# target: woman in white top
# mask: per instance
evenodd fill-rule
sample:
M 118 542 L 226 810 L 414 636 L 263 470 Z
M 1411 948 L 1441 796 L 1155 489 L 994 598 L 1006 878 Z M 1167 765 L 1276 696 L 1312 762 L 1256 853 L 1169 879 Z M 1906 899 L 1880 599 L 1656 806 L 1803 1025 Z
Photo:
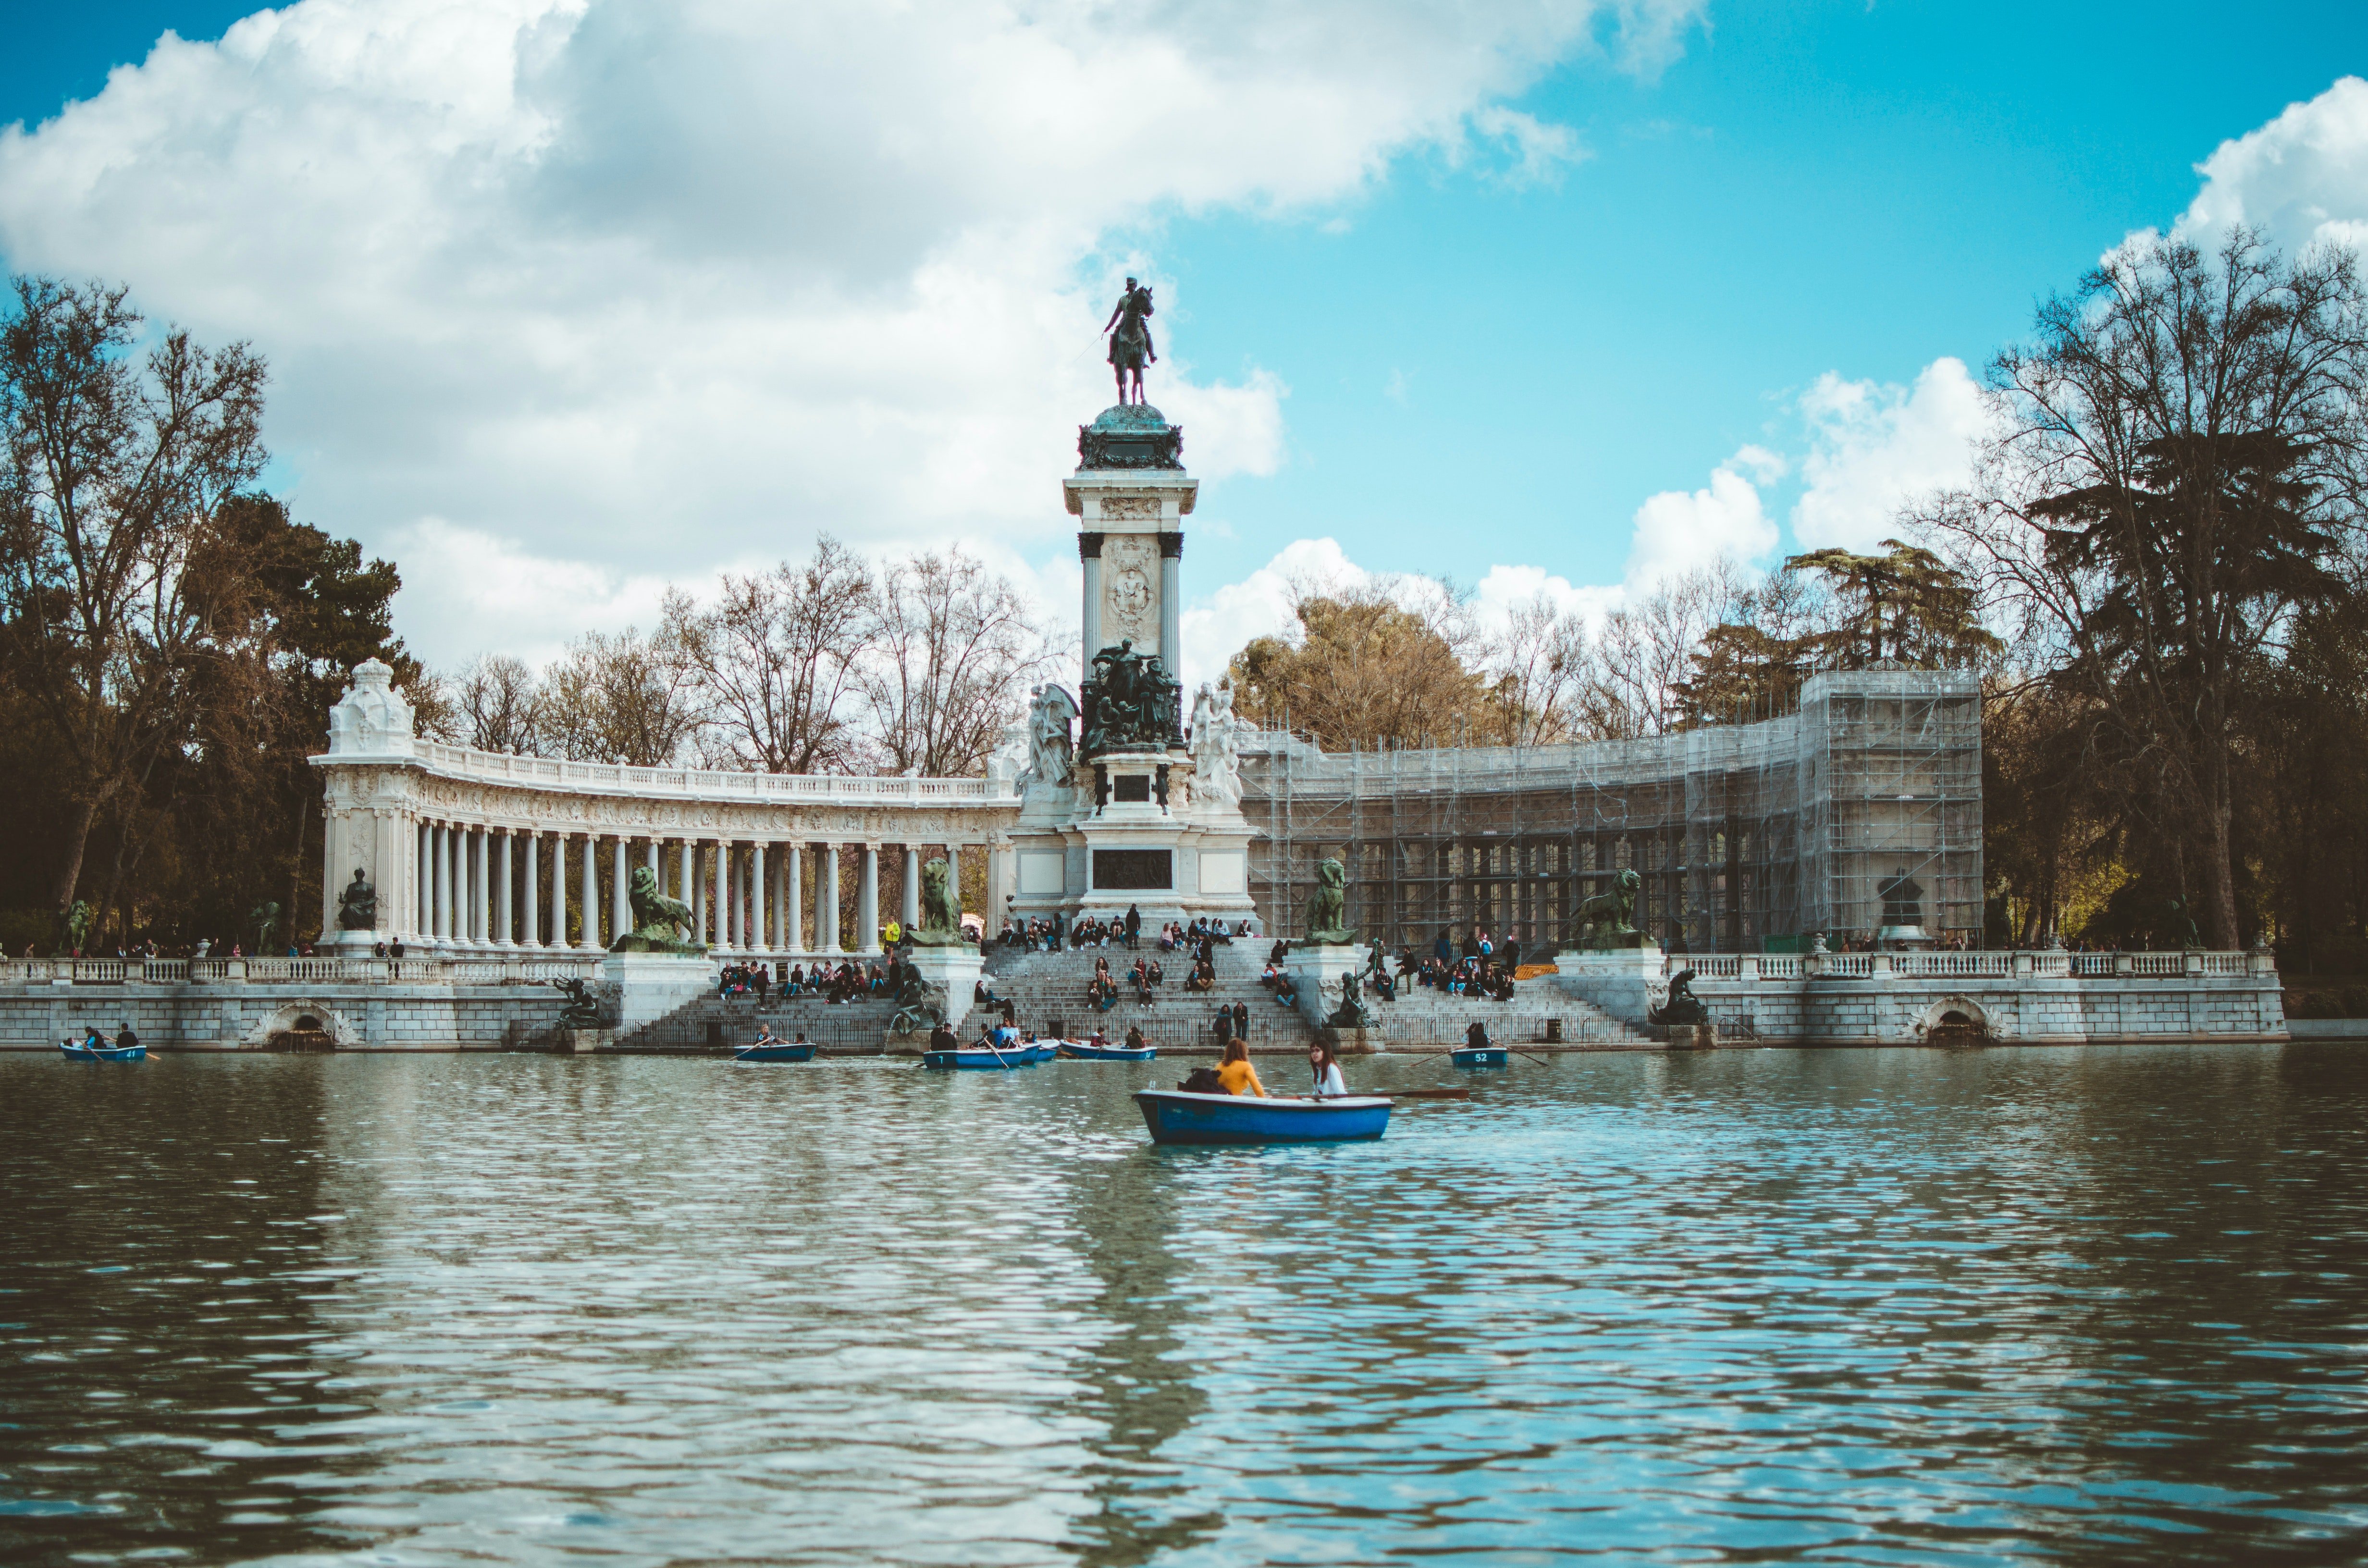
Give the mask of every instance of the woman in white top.
M 1320 1041 L 1310 1045 L 1309 1062 L 1315 1079 L 1314 1095 L 1317 1097 L 1347 1096 L 1348 1092 L 1338 1062 L 1333 1049 Z

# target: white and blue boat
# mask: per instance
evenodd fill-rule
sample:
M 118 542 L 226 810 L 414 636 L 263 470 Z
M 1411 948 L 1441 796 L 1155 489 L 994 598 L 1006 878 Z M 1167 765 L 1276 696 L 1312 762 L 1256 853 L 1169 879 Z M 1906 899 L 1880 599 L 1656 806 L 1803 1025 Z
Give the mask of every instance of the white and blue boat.
M 1508 1065 L 1508 1048 L 1498 1046 L 1455 1048 L 1450 1052 L 1452 1065 L 1458 1067 L 1503 1067 Z
M 1374 1140 L 1384 1134 L 1394 1102 L 1387 1096 L 1355 1096 L 1323 1098 L 1261 1097 L 1164 1090 L 1142 1090 L 1134 1096 L 1154 1142 L 1162 1144 L 1250 1144 Z
M 813 1059 L 816 1048 L 814 1042 L 774 1042 L 752 1045 L 736 1050 L 734 1054 L 734 1061 L 751 1062 L 803 1062 Z
M 128 1062 L 143 1061 L 146 1053 L 144 1043 L 122 1048 L 109 1046 L 93 1047 L 70 1041 L 62 1041 L 60 1049 L 67 1059 L 75 1061 Z
M 1041 1061 L 1051 1060 L 1051 1047 L 1041 1048 L 1045 1054 L 1039 1056 L 1036 1048 L 1022 1045 L 993 1051 L 982 1048 L 968 1048 L 924 1052 L 922 1059 L 924 1068 L 944 1070 L 1004 1070 L 1037 1064 Z
M 1138 1062 L 1150 1061 L 1156 1059 L 1156 1048 L 1149 1045 L 1132 1049 L 1121 1046 L 1098 1046 L 1083 1040 L 1063 1040 L 1056 1043 L 1057 1054 L 1076 1060 Z

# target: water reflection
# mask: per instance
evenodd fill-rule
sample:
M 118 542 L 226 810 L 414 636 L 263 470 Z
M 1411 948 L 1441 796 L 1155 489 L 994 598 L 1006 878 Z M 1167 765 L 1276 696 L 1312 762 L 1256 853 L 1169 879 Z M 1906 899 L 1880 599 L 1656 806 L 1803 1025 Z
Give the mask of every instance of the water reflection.
M 32 1562 L 174 1551 L 200 1561 L 393 1553 L 403 1561 L 1221 1563 L 1425 1557 L 2124 1562 L 2356 1561 L 2366 1535 L 2354 1473 L 2362 1438 L 2365 1056 L 2300 1048 L 1589 1055 L 1477 1078 L 1473 1100 L 1406 1105 L 1384 1142 L 1329 1150 L 1148 1150 L 1127 1092 L 1157 1070 L 1076 1063 L 1008 1074 L 934 1075 L 886 1062 L 750 1071 L 706 1062 L 488 1058 L 165 1059 L 122 1072 L 0 1058 L 0 1172 L 16 1209 L 6 1236 L 0 1554 Z M 1360 1062 L 1361 1083 L 1447 1082 L 1434 1063 Z

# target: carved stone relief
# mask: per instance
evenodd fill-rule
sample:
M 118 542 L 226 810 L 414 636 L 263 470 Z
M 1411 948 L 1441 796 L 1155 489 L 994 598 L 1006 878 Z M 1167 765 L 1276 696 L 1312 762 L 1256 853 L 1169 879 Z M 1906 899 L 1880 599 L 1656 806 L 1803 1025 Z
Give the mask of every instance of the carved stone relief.
M 1157 497 L 1144 495 L 1105 495 L 1099 505 L 1100 515 L 1107 519 L 1156 519 L 1162 517 L 1161 503 Z
M 1155 540 L 1148 536 L 1119 535 L 1106 540 L 1103 559 L 1104 599 L 1102 627 L 1104 642 L 1114 644 L 1121 639 L 1133 639 L 1139 653 L 1163 652 L 1156 645 L 1159 629 L 1158 598 L 1159 562 Z

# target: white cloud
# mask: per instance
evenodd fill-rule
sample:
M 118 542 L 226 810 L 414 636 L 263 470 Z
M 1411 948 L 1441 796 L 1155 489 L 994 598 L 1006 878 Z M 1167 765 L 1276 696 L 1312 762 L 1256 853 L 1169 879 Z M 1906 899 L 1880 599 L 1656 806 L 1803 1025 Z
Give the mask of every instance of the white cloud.
M 2204 243 L 2239 223 L 2264 228 L 2273 242 L 2291 253 L 2319 241 L 2340 242 L 2368 250 L 2368 81 L 2346 75 L 2316 98 L 2292 105 L 2266 125 L 2221 144 L 2197 169 L 2205 183 L 2177 225 L 2178 231 Z
M 1636 512 L 1624 585 L 1631 592 L 1648 592 L 1666 578 L 1710 564 L 1722 554 L 1748 564 L 1774 550 L 1779 534 L 1764 508 L 1758 484 L 1782 472 L 1783 460 L 1759 447 L 1746 446 L 1713 472 L 1708 487 L 1691 492 L 1669 491 L 1648 497 Z
M 217 45 L 167 38 L 97 95 L 34 130 L 0 130 L 0 245 L 12 267 L 126 278 L 145 308 L 213 340 L 251 336 L 276 370 L 270 434 L 306 518 L 405 554 L 403 629 L 431 658 L 463 658 L 518 624 L 436 588 L 490 561 L 587 564 L 609 582 L 701 578 L 727 562 L 796 553 L 822 528 L 871 547 L 990 536 L 1041 550 L 1064 532 L 1047 479 L 1071 461 L 1069 427 L 1110 400 L 1098 331 L 1121 269 L 1147 276 L 1170 323 L 1185 301 L 1175 280 L 1123 245 L 1166 213 L 1224 207 L 1279 212 L 1355 198 L 1405 151 L 1493 142 L 1533 178 L 1576 153 L 1568 133 L 1501 109 L 1557 61 L 1599 49 L 1645 73 L 1669 59 L 1702 0 L 1568 0 L 1516 8 L 1234 1 L 1158 8 L 1060 0 L 1022 8 L 746 0 L 302 0 L 237 23 Z M 1270 472 L 1281 459 L 1281 385 L 1261 374 L 1224 382 L 1194 373 L 1189 335 L 1166 332 L 1153 382 L 1203 477 Z
M 1179 627 L 1183 646 L 1181 678 L 1188 691 L 1221 677 L 1234 654 L 1257 637 L 1288 635 L 1297 625 L 1292 608 L 1298 588 L 1328 585 L 1355 586 L 1370 581 L 1372 574 L 1351 562 L 1337 540 L 1329 537 L 1294 541 L 1241 582 L 1221 586 L 1196 606 L 1190 605 L 1180 612 Z
M 1798 407 L 1810 430 L 1810 450 L 1800 466 L 1805 488 L 1790 514 L 1794 538 L 1804 550 L 1835 545 L 1865 551 L 1896 532 L 1898 508 L 1911 497 L 1967 480 L 1973 444 L 1987 424 L 1981 392 L 1961 360 L 1943 357 L 1925 367 L 1911 389 L 1825 374 L 1801 397 Z
M 1492 566 L 1475 586 L 1472 605 L 1483 627 L 1492 631 L 1503 627 L 1514 610 L 1531 605 L 1543 594 L 1560 614 L 1577 614 L 1592 626 L 1609 610 L 1619 607 L 1625 595 L 1619 585 L 1575 585 L 1566 578 L 1538 566 L 1500 564 Z

